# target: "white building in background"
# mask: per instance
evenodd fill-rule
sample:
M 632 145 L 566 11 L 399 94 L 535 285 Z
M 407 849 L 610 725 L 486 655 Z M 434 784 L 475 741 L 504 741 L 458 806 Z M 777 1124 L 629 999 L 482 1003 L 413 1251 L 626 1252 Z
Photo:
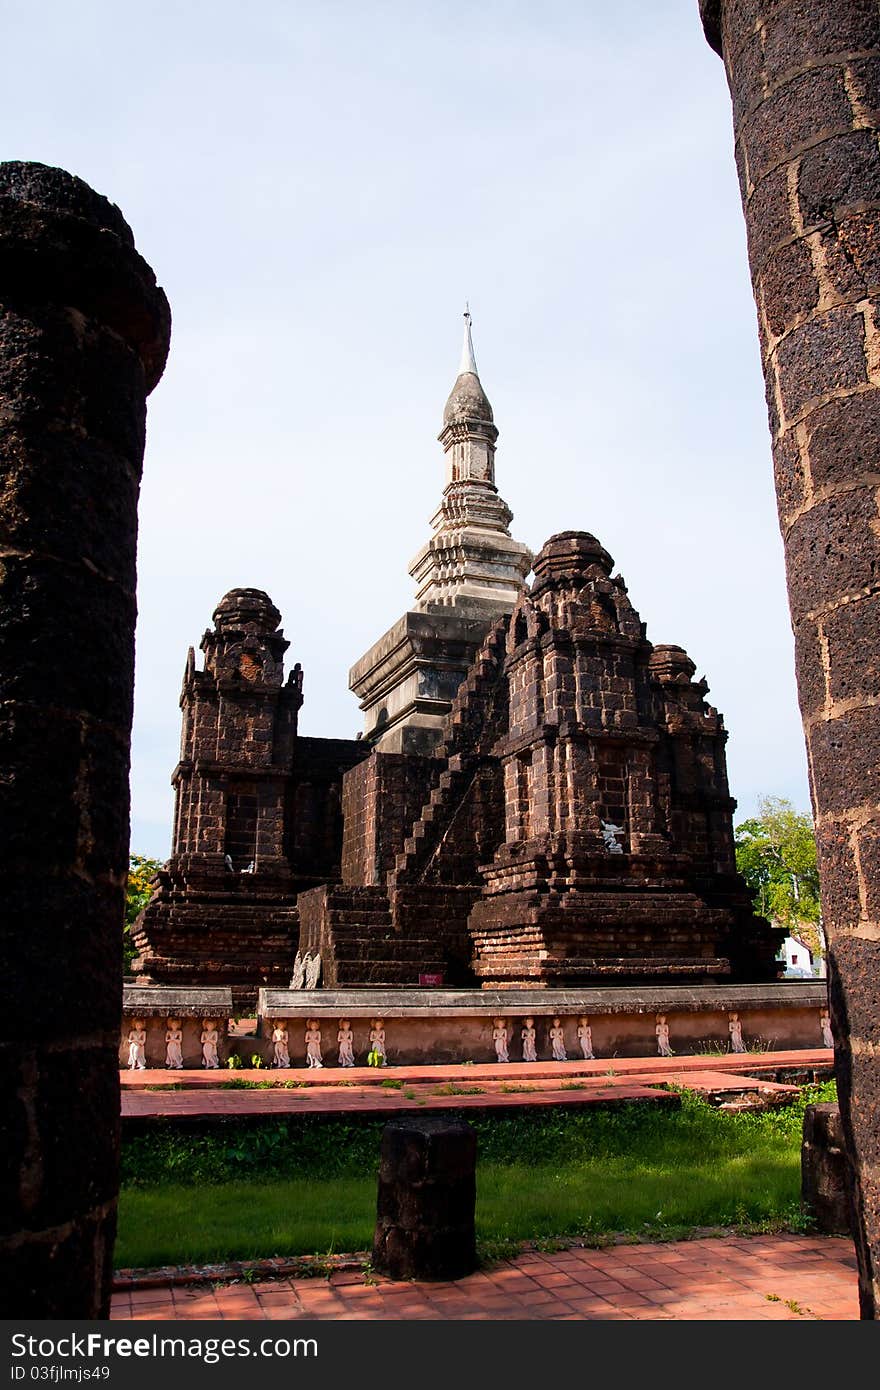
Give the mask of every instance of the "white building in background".
M 785 978 L 808 978 L 825 975 L 825 963 L 823 957 L 817 957 L 815 965 L 813 953 L 808 945 L 801 939 L 793 935 L 789 935 L 784 940 L 777 959 L 785 961 Z

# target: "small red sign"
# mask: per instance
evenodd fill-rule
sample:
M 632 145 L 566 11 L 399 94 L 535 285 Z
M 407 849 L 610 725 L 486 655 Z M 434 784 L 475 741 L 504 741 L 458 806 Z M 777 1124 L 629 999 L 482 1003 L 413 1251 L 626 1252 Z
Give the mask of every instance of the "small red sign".
M 433 987 L 442 986 L 445 977 L 440 973 L 419 973 L 419 987 Z

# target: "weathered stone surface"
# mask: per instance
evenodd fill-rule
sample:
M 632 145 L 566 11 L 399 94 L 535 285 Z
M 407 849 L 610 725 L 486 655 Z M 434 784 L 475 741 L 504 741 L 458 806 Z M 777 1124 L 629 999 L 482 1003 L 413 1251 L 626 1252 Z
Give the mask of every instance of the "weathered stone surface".
M 129 826 L 128 781 L 134 650 L 137 501 L 144 442 L 145 397 L 161 376 L 171 331 L 168 305 L 118 209 L 75 177 L 44 165 L 0 163 L 0 459 L 3 471 L 0 536 L 5 558 L 0 580 L 0 760 L 3 764 L 0 855 L 5 947 L 0 983 L 0 1066 L 14 1099 L 0 1146 L 7 1166 L 0 1245 L 1 1304 L 7 1316 L 99 1317 L 107 1314 L 116 1201 L 119 1098 L 116 1054 L 121 1006 L 121 952 Z
M 702 0 L 701 10 L 708 40 L 723 55 L 733 97 L 752 278 L 761 291 L 759 313 L 782 338 L 762 345 L 797 661 L 798 687 L 806 733 L 818 837 L 823 916 L 829 940 L 829 989 L 843 1131 L 851 1163 L 862 1316 L 875 1318 L 880 1294 L 880 1177 L 876 1137 L 880 1129 L 880 999 L 877 987 L 878 898 L 875 890 L 880 727 L 875 673 L 880 667 L 880 634 L 874 612 L 880 566 L 877 459 L 880 436 L 880 353 L 877 289 L 880 272 L 880 152 L 880 13 L 872 0 L 787 0 Z M 806 255 L 793 250 L 798 241 L 810 246 L 813 289 Z M 797 102 L 809 82 L 816 100 Z
M 377 1216 L 372 1255 L 373 1268 L 393 1279 L 451 1280 L 466 1276 L 476 1268 L 475 1222 L 477 1137 L 472 1127 L 463 1120 L 443 1117 L 416 1117 L 390 1121 L 383 1131 L 378 1183 Z
M 816 1231 L 826 1234 L 849 1234 L 852 1228 L 848 1187 L 847 1160 L 843 1130 L 838 1104 L 821 1103 L 807 1106 L 804 1114 L 801 1156 L 801 1202 L 803 1211 L 811 1218 Z

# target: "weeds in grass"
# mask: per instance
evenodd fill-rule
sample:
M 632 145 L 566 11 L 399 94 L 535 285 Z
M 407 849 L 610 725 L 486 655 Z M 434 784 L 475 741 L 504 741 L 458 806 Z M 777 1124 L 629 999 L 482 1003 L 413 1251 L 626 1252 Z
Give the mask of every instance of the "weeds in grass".
M 528 1084 L 502 1083 L 499 1088 L 500 1092 L 506 1094 L 534 1092 L 539 1088 Z
M 399 1090 L 403 1088 L 404 1082 L 398 1078 L 384 1078 L 380 1083 L 381 1088 Z
M 462 1086 L 451 1081 L 437 1088 L 434 1094 L 440 1096 L 469 1095 L 484 1094 L 484 1088 L 477 1086 Z
M 503 1261 L 515 1258 L 522 1251 L 523 1241 L 507 1238 L 477 1238 L 477 1258 L 479 1266 L 485 1269 Z

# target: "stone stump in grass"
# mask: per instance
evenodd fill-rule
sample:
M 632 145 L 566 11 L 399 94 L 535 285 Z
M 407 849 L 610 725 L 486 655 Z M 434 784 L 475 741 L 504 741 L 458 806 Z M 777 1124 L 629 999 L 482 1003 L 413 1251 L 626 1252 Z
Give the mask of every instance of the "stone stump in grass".
M 383 1130 L 378 1185 L 377 1217 L 371 1261 L 376 1271 L 394 1279 L 456 1279 L 475 1270 L 476 1133 L 466 1121 L 457 1118 L 420 1116 L 394 1119 Z
M 849 1234 L 852 1228 L 847 1171 L 848 1162 L 839 1107 L 836 1103 L 820 1103 L 807 1106 L 804 1114 L 801 1156 L 802 1192 L 802 1209 L 814 1220 L 816 1232 L 826 1234 Z

